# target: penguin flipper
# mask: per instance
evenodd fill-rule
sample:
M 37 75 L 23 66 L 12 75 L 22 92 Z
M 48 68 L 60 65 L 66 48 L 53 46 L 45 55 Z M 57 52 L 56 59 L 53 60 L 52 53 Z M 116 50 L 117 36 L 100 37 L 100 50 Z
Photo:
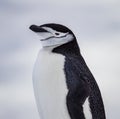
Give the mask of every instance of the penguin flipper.
M 69 90 L 67 96 L 67 105 L 68 111 L 71 117 L 71 119 L 85 119 L 84 113 L 83 110 L 83 105 L 85 101 L 89 94 L 88 84 L 87 84 L 86 80 L 84 80 L 83 76 L 80 74 L 82 73 L 80 69 L 79 71 L 74 64 L 75 63 L 71 60 L 73 59 L 67 59 L 65 65 L 68 65 L 66 66 L 65 67 L 66 78 L 68 89 Z
M 89 92 L 88 91 L 89 99 L 90 107 L 92 115 L 92 118 L 95 119 L 106 119 L 105 114 L 104 106 L 100 90 L 98 85 L 96 81 L 95 80 L 95 79 L 87 66 L 82 56 L 81 55 L 79 56 L 71 57 L 67 58 L 69 59 L 68 65 L 72 66 L 73 73 L 74 72 L 76 72 L 76 76 L 77 75 L 75 80 L 78 80 L 78 82 L 82 80 L 83 82 L 87 82 L 85 83 L 87 88 Z

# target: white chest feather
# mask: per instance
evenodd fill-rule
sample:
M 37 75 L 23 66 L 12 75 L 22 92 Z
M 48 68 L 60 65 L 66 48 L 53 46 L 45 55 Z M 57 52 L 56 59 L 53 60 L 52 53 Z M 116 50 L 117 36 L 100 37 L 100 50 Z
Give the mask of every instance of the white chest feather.
M 64 56 L 63 56 L 59 54 L 52 53 L 49 51 L 45 50 L 41 50 L 39 53 L 34 69 L 33 74 L 33 83 L 34 91 L 38 108 L 39 114 L 40 112 L 41 119 L 69 119 L 69 117 L 66 105 L 66 96 L 68 91 L 67 89 L 65 76 L 64 71 Z
M 84 110 L 84 114 L 86 118 L 87 119 L 92 119 L 92 116 L 90 111 L 88 98 L 87 98 L 83 106 Z

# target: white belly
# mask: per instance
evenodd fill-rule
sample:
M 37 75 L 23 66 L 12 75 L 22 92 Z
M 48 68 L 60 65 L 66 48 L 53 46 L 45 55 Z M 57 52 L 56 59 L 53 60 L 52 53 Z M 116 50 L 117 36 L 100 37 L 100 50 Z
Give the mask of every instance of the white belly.
M 64 59 L 65 57 L 59 54 L 51 53 L 52 52 L 41 50 L 43 51 L 40 51 L 34 68 L 33 75 L 33 83 L 34 91 L 38 108 L 38 110 L 40 114 L 41 119 L 70 119 L 68 113 L 66 103 L 66 97 L 68 90 L 67 91 L 66 81 L 64 73 Z

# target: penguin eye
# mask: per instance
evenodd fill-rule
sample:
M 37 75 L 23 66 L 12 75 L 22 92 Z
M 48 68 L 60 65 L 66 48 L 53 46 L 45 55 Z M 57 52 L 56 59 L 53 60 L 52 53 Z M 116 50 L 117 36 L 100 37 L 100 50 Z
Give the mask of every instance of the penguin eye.
M 55 33 L 55 35 L 61 35 L 59 33 Z

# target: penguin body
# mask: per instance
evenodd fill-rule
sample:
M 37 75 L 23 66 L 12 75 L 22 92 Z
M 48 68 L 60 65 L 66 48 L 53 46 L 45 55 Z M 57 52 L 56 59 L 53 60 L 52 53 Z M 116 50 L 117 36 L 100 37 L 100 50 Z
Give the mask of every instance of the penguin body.
M 33 25 L 29 28 L 44 38 L 40 40 L 41 42 L 43 47 L 40 51 L 37 58 L 34 69 L 33 74 L 33 84 L 36 101 L 41 118 L 42 119 L 85 119 L 85 114 L 84 112 L 86 111 L 83 107 L 88 98 L 89 103 L 92 119 L 106 119 L 105 114 L 104 107 L 100 91 L 98 86 L 92 74 L 86 64 L 81 54 L 76 38 L 71 30 L 66 27 L 62 25 L 56 24 L 47 24 L 39 26 Z

